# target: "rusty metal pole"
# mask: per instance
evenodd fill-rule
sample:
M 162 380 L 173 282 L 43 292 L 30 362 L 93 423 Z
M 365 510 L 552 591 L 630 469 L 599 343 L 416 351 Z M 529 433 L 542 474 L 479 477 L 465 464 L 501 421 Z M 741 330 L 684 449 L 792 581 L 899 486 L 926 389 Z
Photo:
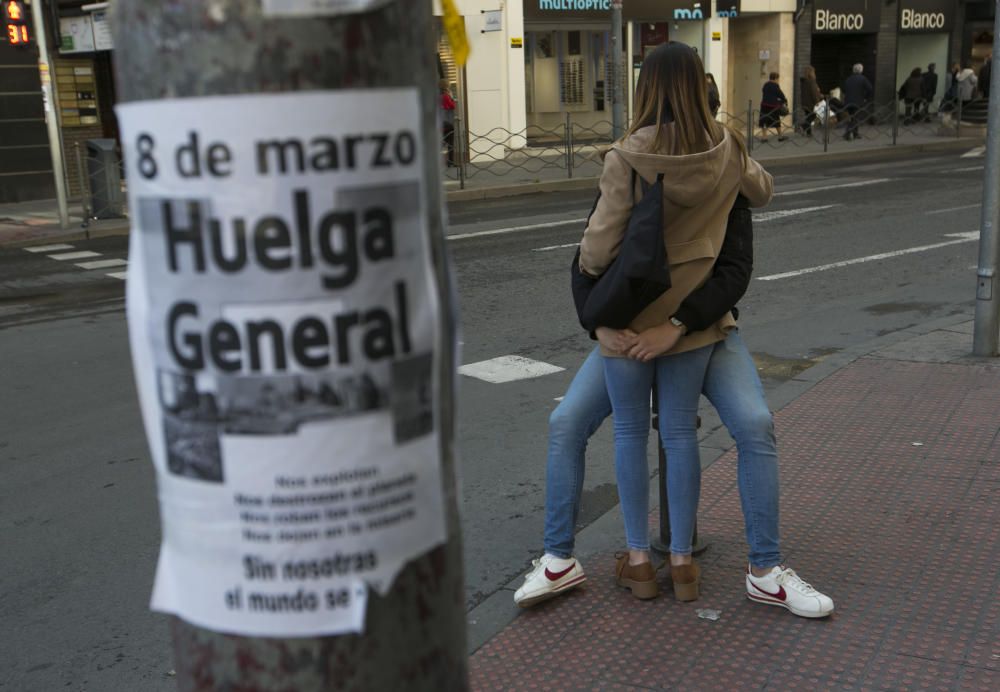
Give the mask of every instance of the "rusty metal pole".
M 265 16 L 261 0 L 120 0 L 112 4 L 116 75 L 121 103 L 199 97 L 345 89 L 419 87 L 420 122 L 411 125 L 422 137 L 425 152 L 438 151 L 435 27 L 431 1 L 395 0 L 371 4 L 371 11 L 333 16 L 287 17 Z M 423 226 L 427 231 L 440 317 L 436 348 L 441 364 L 435 391 L 447 542 L 405 565 L 384 597 L 370 592 L 363 634 L 293 638 L 261 638 L 229 635 L 203 629 L 178 618 L 171 619 L 177 681 L 180 691 L 394 689 L 459 690 L 467 688 L 464 593 L 454 464 L 455 312 L 443 231 L 440 156 L 425 155 L 423 173 Z

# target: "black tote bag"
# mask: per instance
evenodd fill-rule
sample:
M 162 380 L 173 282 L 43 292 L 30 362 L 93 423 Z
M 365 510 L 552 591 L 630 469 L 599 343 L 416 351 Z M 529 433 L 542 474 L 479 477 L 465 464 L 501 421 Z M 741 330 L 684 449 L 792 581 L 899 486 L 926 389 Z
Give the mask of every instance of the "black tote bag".
M 578 247 L 571 267 L 571 279 L 574 302 L 581 325 L 590 333 L 600 326 L 622 329 L 628 326 L 636 316 L 669 289 L 671 284 L 663 235 L 663 174 L 659 174 L 654 184 L 642 183 L 643 196 L 632 208 L 619 253 L 601 276 L 595 279 L 585 275 L 579 269 L 580 251 Z M 633 191 L 636 174 L 633 170 Z

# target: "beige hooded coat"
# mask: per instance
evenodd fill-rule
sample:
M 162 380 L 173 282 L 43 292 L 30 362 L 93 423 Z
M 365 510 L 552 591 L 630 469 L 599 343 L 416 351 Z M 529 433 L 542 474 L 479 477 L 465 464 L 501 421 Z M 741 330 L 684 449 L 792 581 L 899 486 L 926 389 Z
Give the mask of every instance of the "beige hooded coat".
M 773 196 L 773 178 L 753 159 L 744 159 L 737 143 L 727 129 L 720 144 L 703 153 L 679 156 L 650 152 L 656 126 L 641 129 L 612 147 L 605 158 L 599 185 L 600 198 L 586 228 L 581 245 L 580 269 L 590 276 L 600 276 L 618 254 L 633 204 L 641 194 L 640 186 L 633 190 L 631 185 L 633 168 L 644 181 L 654 182 L 658 174 L 663 173 L 664 205 L 663 233 L 672 284 L 670 289 L 638 315 L 629 326 L 637 333 L 666 323 L 685 298 L 708 279 L 721 249 L 731 208 L 738 194 L 742 193 L 753 207 L 765 206 Z M 729 312 L 711 328 L 685 335 L 668 354 L 684 352 L 723 340 L 736 323 Z M 674 125 L 664 125 L 667 145 Z M 601 348 L 605 356 L 622 355 L 608 352 Z

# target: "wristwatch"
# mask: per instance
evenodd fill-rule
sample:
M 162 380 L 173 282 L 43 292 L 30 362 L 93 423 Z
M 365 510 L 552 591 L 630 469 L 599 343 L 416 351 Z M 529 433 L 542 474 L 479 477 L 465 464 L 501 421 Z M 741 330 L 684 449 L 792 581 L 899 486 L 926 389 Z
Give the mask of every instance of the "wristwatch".
M 674 316 L 671 316 L 669 320 L 671 324 L 681 329 L 683 334 L 687 334 L 687 329 L 683 322 Z

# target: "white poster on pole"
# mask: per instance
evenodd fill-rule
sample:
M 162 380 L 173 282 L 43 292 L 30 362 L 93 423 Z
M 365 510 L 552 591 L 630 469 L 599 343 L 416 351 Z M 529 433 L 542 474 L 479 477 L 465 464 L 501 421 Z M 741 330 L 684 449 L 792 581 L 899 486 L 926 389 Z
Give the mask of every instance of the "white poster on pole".
M 129 103 L 118 107 L 129 178 L 132 221 L 127 299 L 130 338 L 144 421 L 158 480 L 163 536 L 152 606 L 208 629 L 252 636 L 310 636 L 362 631 L 369 587 L 384 594 L 403 565 L 445 541 L 436 391 L 438 314 L 427 236 L 418 90 L 385 89 L 196 98 Z

